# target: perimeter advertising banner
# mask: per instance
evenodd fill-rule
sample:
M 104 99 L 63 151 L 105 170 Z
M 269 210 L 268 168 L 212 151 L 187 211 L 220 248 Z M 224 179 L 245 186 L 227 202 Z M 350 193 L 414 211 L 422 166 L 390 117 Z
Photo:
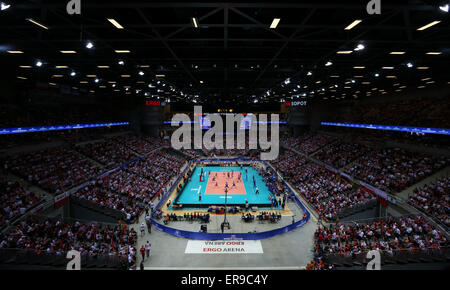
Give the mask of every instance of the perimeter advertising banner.
M 212 241 L 189 240 L 186 247 L 185 252 L 187 254 L 263 254 L 263 249 L 260 240 L 234 240 Z

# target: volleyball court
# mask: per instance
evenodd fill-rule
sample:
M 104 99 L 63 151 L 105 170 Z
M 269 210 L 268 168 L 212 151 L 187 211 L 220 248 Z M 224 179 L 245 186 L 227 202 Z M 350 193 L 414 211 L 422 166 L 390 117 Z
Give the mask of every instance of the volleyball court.
M 210 194 L 225 195 L 225 189 L 228 189 L 227 193 L 232 195 L 241 194 L 247 194 L 245 188 L 244 183 L 242 179 L 245 178 L 245 173 L 231 171 L 225 172 L 208 172 L 208 171 L 204 173 L 208 178 L 205 194 Z

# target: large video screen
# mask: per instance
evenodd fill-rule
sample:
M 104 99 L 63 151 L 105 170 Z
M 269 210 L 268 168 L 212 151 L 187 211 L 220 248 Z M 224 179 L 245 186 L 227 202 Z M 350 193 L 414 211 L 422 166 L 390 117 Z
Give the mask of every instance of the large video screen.
M 247 115 L 248 116 L 243 117 L 241 121 L 240 128 L 242 130 L 249 130 L 251 127 L 252 119 L 251 117 Z
M 209 116 L 199 116 L 199 120 L 201 129 L 202 129 L 206 130 L 211 128 L 211 121 Z

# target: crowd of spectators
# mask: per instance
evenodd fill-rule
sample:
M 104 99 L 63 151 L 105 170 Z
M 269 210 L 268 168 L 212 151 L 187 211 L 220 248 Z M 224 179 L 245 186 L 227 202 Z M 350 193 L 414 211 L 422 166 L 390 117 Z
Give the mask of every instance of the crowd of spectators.
M 203 143 L 202 147 L 203 146 L 202 150 L 205 155 L 209 157 L 220 156 L 243 156 L 247 155 L 250 146 L 249 143 L 249 137 L 247 136 L 246 135 L 243 144 L 238 144 L 238 141 L 237 136 L 232 137 L 234 138 L 233 149 L 226 149 L 227 144 L 226 143 L 226 136 L 223 136 L 223 142 L 222 149 L 212 148 L 214 149 L 207 149 Z M 216 147 L 215 143 L 213 143 L 208 145 L 208 147 Z M 238 149 L 239 146 L 239 148 L 243 147 L 243 149 Z
M 142 212 L 144 205 L 148 205 L 157 195 L 162 193 L 165 187 L 173 177 L 180 173 L 181 168 L 185 161 L 181 156 L 171 154 L 165 151 L 159 151 L 150 154 L 136 162 L 123 169 L 119 169 L 99 179 L 74 193 L 77 197 L 92 201 L 100 206 L 120 211 L 126 215 L 130 214 L 130 220 L 135 220 Z
M 306 154 L 310 154 L 320 149 L 326 145 L 333 142 L 337 140 L 337 137 L 332 136 L 324 134 L 316 133 L 307 133 L 296 138 L 287 138 L 282 140 L 282 145 L 288 148 L 296 149 L 296 150 Z
M 117 143 L 131 149 L 141 155 L 152 151 L 162 146 L 163 142 L 160 138 L 139 136 L 132 134 L 123 134 L 125 135 L 120 135 L 112 139 Z
M 347 165 L 358 158 L 365 155 L 371 151 L 372 149 L 368 146 L 357 143 L 349 143 L 339 140 L 339 141 L 328 145 L 316 153 L 314 154 L 314 158 L 331 165 L 338 169 L 343 167 Z
M 73 193 L 73 196 L 92 202 L 101 208 L 111 209 L 122 212 L 126 218 L 126 222 L 132 222 L 138 219 L 144 210 L 144 206 L 141 204 L 134 198 L 130 196 L 119 194 L 121 193 L 115 193 L 102 187 L 97 185 L 95 181 L 79 189 Z
M 97 181 L 97 185 L 106 189 L 106 190 L 121 194 L 140 201 L 143 202 L 149 203 L 151 199 L 160 189 L 160 187 L 150 180 L 137 174 L 131 173 L 122 169 L 120 169 L 102 178 Z
M 125 225 L 110 226 L 106 226 L 95 223 L 85 223 L 77 221 L 70 223 L 59 220 L 48 220 L 42 221 L 34 218 L 19 223 L 14 230 L 0 237 L 0 248 L 10 248 L 31 250 L 38 254 L 51 254 L 64 255 L 71 250 L 77 250 L 83 255 L 95 256 L 99 255 L 124 257 L 135 261 L 136 250 L 135 246 L 137 239 L 136 232 Z
M 409 217 L 393 218 L 391 217 L 365 223 L 356 223 L 346 224 L 340 223 L 333 225 L 319 227 L 315 233 L 314 244 L 314 265 L 321 261 L 326 263 L 330 255 L 341 255 L 347 257 L 354 257 L 361 254 L 365 255 L 368 250 L 378 250 L 387 254 L 393 256 L 399 251 L 408 251 L 413 252 L 417 249 L 425 249 L 432 248 L 437 249 L 448 247 L 449 243 L 444 234 L 427 222 L 423 216 L 410 216 Z
M 49 192 L 56 194 L 61 193 L 101 173 L 103 169 L 87 158 L 67 147 L 56 147 L 7 157 L 5 161 L 5 168 Z
M 294 186 L 299 193 L 313 205 L 316 210 L 324 219 L 333 220 L 346 210 L 351 209 L 357 206 L 363 206 L 376 199 L 375 197 L 360 188 L 355 188 L 355 186 L 345 179 L 340 177 L 334 173 L 312 162 L 307 161 L 307 159 L 291 151 L 285 151 L 279 158 L 272 163 L 282 175 L 285 178 Z
M 203 151 L 201 151 L 202 153 L 201 155 L 198 150 L 190 149 L 180 149 L 179 151 L 183 153 L 187 158 L 191 160 L 195 160 L 201 158 L 201 157 L 205 157 Z
M 125 146 L 121 145 L 114 141 L 114 137 L 103 141 L 76 146 L 76 149 L 83 154 L 90 157 L 95 160 L 102 164 L 108 168 L 113 168 L 118 166 L 125 162 L 130 161 L 134 158 L 137 158 L 137 155 L 127 148 Z
M 17 182 L 9 181 L 5 179 L 0 177 L 0 228 L 2 228 L 10 223 L 14 219 L 26 213 L 27 210 L 36 205 L 43 200 L 33 192 L 26 190 Z
M 143 176 L 148 179 L 153 181 L 161 186 L 166 183 L 172 178 L 180 172 L 181 168 L 187 160 L 180 155 L 172 154 L 164 150 L 162 150 L 148 155 L 142 159 L 130 165 L 126 168 L 131 172 Z
M 411 152 L 398 148 L 390 148 L 386 149 L 373 150 L 360 158 L 349 168 L 344 169 L 348 174 L 367 182 L 380 189 L 392 193 L 396 193 L 418 182 L 424 178 L 443 168 L 449 163 L 450 159 L 444 156 L 436 157 L 419 153 Z
M 450 228 L 450 176 L 440 178 L 433 183 L 426 184 L 421 188 L 415 188 L 409 198 L 408 203 L 412 205 L 421 210 L 442 224 L 447 228 Z

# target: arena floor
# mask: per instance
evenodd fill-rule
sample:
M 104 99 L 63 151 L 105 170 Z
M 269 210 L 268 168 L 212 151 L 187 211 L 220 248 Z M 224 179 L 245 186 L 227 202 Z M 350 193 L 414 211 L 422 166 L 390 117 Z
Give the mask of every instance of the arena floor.
M 141 238 L 140 234 L 137 244 L 137 250 L 148 240 L 152 245 L 150 258 L 143 261 L 146 270 L 209 269 L 273 269 L 277 270 L 286 269 L 302 269 L 310 262 L 313 256 L 313 237 L 318 225 L 315 217 L 311 216 L 310 220 L 303 226 L 287 233 L 271 238 L 260 240 L 262 253 L 241 254 L 217 253 L 218 254 L 187 253 L 187 246 L 190 240 L 169 235 L 154 229 L 151 234 L 147 233 Z M 254 231 L 272 230 L 273 224 L 259 224 L 255 221 L 249 225 L 241 222 L 238 216 L 227 217 L 232 228 L 227 232 Z M 198 222 L 191 223 L 183 222 L 173 222 L 169 226 L 189 230 L 199 230 L 200 226 Z M 220 223 L 223 219 L 223 215 L 212 219 L 208 227 L 208 232 L 220 232 Z M 275 225 L 279 227 L 291 222 L 291 217 L 283 217 L 280 224 Z M 139 234 L 139 226 L 135 223 L 134 228 Z M 291 208 L 295 208 L 294 204 L 290 202 L 288 204 Z M 140 222 L 144 222 L 144 217 L 141 217 Z M 296 221 L 300 218 L 296 213 Z M 138 256 L 138 263 L 142 258 Z
M 190 180 L 185 187 L 178 198 L 177 203 L 183 205 L 187 204 L 192 205 L 219 205 L 225 204 L 225 192 L 226 184 L 228 184 L 227 205 L 243 205 L 247 200 L 250 206 L 255 205 L 263 205 L 267 208 L 260 209 L 271 209 L 271 201 L 268 196 L 276 198 L 269 190 L 262 178 L 254 168 L 246 166 L 241 169 L 240 167 L 216 166 L 208 166 L 204 167 L 196 166 Z M 204 174 L 203 181 L 200 181 L 200 176 L 203 169 Z M 184 205 L 182 209 L 193 209 L 191 205 L 187 208 Z M 253 177 L 257 186 L 254 188 Z M 171 205 L 168 209 L 172 210 L 174 209 Z M 281 209 L 281 207 L 276 207 L 272 209 Z

